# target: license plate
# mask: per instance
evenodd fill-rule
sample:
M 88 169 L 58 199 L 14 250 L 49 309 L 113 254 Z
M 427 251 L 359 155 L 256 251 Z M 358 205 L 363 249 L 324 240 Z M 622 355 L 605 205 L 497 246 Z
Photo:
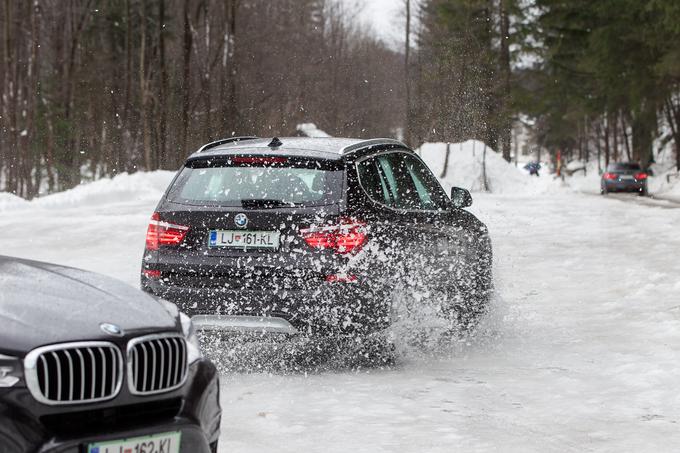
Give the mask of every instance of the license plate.
M 87 453 L 180 453 L 180 448 L 181 432 L 178 431 L 132 438 L 121 440 L 92 443 L 88 445 Z
M 280 242 L 280 232 L 268 231 L 253 231 L 231 230 L 211 230 L 209 238 L 209 247 L 220 247 L 246 249 L 257 248 L 278 249 Z
M 633 180 L 634 178 L 633 176 L 627 175 L 623 175 L 619 177 L 623 180 Z

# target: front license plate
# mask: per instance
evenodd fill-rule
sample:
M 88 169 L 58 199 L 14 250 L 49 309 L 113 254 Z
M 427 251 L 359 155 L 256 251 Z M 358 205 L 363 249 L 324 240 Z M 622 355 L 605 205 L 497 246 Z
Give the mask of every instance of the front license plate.
M 92 443 L 88 445 L 87 453 L 180 453 L 180 448 L 181 432 L 178 431 L 120 440 Z
M 280 242 L 280 232 L 268 231 L 253 231 L 231 230 L 211 230 L 209 238 L 209 247 L 221 247 L 247 249 L 254 248 L 278 249 Z

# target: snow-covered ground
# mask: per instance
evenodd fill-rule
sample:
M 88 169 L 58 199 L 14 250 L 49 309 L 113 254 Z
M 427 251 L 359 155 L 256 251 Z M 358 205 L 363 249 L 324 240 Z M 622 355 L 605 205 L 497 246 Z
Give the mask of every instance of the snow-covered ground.
M 492 194 L 476 194 L 472 211 L 488 224 L 495 248 L 495 269 L 499 298 L 477 336 L 450 354 L 408 354 L 394 369 L 353 372 L 327 372 L 307 375 L 229 374 L 222 376 L 223 429 L 220 450 L 226 452 L 291 451 L 329 452 L 576 451 L 673 451 L 680 443 L 680 237 L 680 208 L 628 202 L 633 197 L 599 197 L 550 185 L 539 191 L 537 178 L 526 188 L 509 187 Z M 0 199 L 0 253 L 56 262 L 102 272 L 136 285 L 147 222 L 172 173 L 158 172 L 149 174 L 122 175 L 28 203 L 5 194 Z

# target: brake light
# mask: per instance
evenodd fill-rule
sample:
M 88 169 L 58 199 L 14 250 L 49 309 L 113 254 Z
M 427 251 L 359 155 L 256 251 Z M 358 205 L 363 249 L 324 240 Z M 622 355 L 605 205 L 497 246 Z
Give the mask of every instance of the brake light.
M 162 221 L 158 212 L 154 212 L 148 227 L 146 237 L 146 246 L 147 250 L 158 250 L 160 246 L 170 246 L 180 244 L 184 239 L 190 227 L 170 223 Z
M 254 164 L 265 165 L 279 163 L 284 163 L 288 161 L 288 159 L 284 157 L 264 157 L 242 156 L 237 156 L 232 158 L 231 157 L 231 162 L 239 164 Z
M 365 223 L 352 219 L 342 218 L 337 225 L 314 226 L 300 231 L 303 238 L 310 247 L 318 249 L 332 249 L 341 254 L 353 254 L 358 252 L 367 240 L 367 229 Z
M 642 172 L 635 174 L 634 177 L 637 180 L 644 180 L 648 178 L 648 174 L 643 172 Z
M 618 179 L 618 175 L 614 173 L 605 172 L 603 176 L 605 180 L 614 180 Z
M 145 269 L 142 272 L 143 275 L 148 278 L 157 279 L 161 277 L 161 270 Z
M 335 274 L 325 276 L 325 281 L 331 283 L 357 283 L 358 281 L 357 276 L 353 275 Z

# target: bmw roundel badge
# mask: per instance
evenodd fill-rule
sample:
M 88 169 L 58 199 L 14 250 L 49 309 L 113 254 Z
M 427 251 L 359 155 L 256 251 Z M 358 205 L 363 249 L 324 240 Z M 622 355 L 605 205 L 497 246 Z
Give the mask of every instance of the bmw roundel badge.
M 118 326 L 114 324 L 108 323 L 102 323 L 101 322 L 100 327 L 103 332 L 113 336 L 122 336 L 123 334 L 123 330 Z
M 246 215 L 242 213 L 238 213 L 240 214 L 235 215 L 234 220 L 236 226 L 240 228 L 244 228 L 246 227 L 248 223 L 248 219 Z

